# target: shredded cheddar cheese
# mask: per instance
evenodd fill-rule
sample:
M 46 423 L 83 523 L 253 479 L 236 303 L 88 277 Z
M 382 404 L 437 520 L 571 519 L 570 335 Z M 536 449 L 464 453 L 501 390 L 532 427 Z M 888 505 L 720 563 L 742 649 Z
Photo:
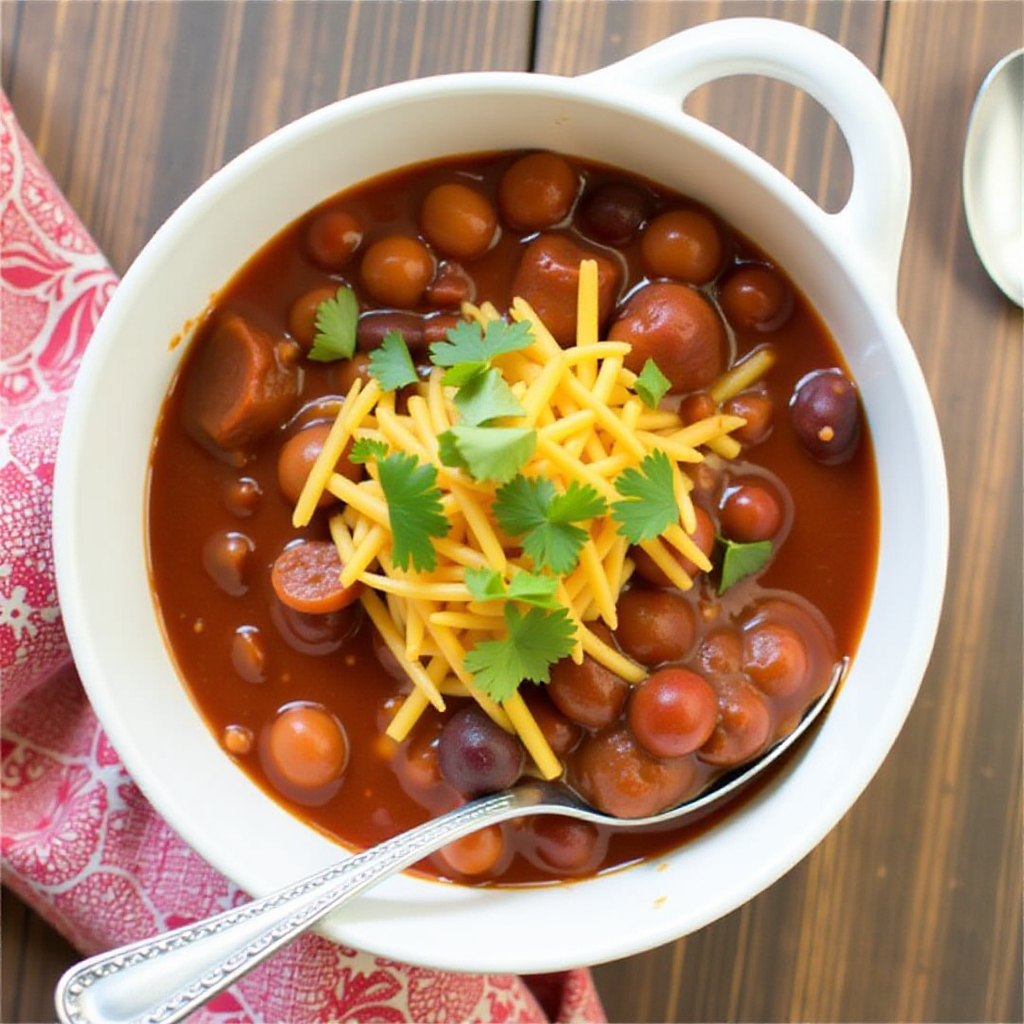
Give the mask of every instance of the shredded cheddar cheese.
M 518 541 L 503 535 L 491 509 L 498 486 L 440 462 L 438 437 L 461 421 L 452 387 L 443 385 L 443 370 L 436 366 L 402 410 L 374 379 L 352 385 L 295 506 L 293 521 L 297 528 L 308 524 L 325 490 L 343 502 L 330 518 L 330 531 L 342 562 L 342 583 L 363 585 L 360 601 L 391 653 L 414 684 L 386 731 L 394 741 L 404 738 L 428 707 L 444 710 L 446 694 L 470 695 L 493 720 L 518 735 L 542 777 L 556 778 L 563 769 L 518 690 L 498 703 L 480 689 L 465 666 L 466 653 L 479 641 L 502 637 L 502 601 L 477 600 L 465 582 L 467 570 L 494 570 L 506 582 L 531 566 Z M 745 423 L 742 418 L 717 413 L 689 425 L 671 407 L 647 408 L 632 389 L 637 377 L 623 366 L 631 346 L 599 339 L 596 263 L 585 260 L 580 271 L 576 346 L 562 350 L 528 303 L 515 298 L 509 320 L 530 325 L 530 344 L 493 360 L 524 412 L 501 425 L 535 428 L 537 446 L 521 471 L 524 477 L 551 480 L 560 493 L 574 483 L 588 486 L 609 503 L 620 499 L 615 480 L 657 450 L 670 459 L 679 520 L 658 536 L 639 545 L 679 589 L 693 586 L 679 555 L 705 571 L 711 564 L 690 535 L 697 529 L 689 478 L 679 467 L 698 464 L 709 449 L 728 459 L 740 450 L 730 433 Z M 429 571 L 402 570 L 393 564 L 389 509 L 381 484 L 368 463 L 366 478 L 356 483 L 333 470 L 350 441 L 363 438 L 379 441 L 435 467 L 448 534 L 432 539 L 437 565 Z M 588 532 L 574 567 L 558 579 L 555 596 L 576 628 L 574 661 L 588 655 L 635 685 L 647 671 L 604 641 L 590 626 L 597 621 L 615 630 L 617 598 L 633 572 L 629 543 L 609 514 L 581 523 Z M 748 386 L 770 367 L 773 355 L 765 348 L 728 373 L 710 390 L 717 403 Z M 500 316 L 491 305 L 464 307 L 465 319 L 484 325 Z

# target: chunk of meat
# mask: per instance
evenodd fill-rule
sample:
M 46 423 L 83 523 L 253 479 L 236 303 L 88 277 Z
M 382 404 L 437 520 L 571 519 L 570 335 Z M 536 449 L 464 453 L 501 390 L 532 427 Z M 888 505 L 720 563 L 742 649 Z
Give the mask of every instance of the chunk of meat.
M 583 247 L 564 235 L 542 234 L 529 243 L 524 251 L 513 282 L 513 294 L 528 302 L 560 345 L 567 348 L 575 343 L 577 322 L 577 298 L 580 262 L 585 259 L 595 259 L 598 269 L 598 291 L 599 321 L 602 325 L 611 313 L 620 286 L 621 270 L 617 263 L 603 254 Z
M 297 401 L 301 385 L 297 346 L 282 340 L 277 340 L 236 314 L 229 314 L 218 323 L 200 351 L 196 366 L 189 375 L 183 410 L 186 430 L 201 443 L 231 454 L 243 451 L 288 419 Z

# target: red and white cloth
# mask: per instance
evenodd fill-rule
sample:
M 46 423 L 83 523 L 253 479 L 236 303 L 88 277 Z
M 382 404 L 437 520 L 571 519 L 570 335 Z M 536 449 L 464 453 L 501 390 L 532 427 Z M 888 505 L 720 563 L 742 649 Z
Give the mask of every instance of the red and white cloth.
M 117 286 L 115 275 L 50 176 L 18 124 L 7 97 L 0 93 L 0 342 L 0 680 L 2 787 L 0 841 L 3 881 L 85 955 L 172 928 L 244 902 L 247 897 L 200 858 L 158 815 L 127 775 L 91 709 L 72 664 L 58 609 L 50 535 L 53 474 L 61 421 L 78 364 L 102 310 Z M 605 1021 L 589 971 L 579 970 L 538 977 L 442 973 L 382 959 L 308 934 L 209 1004 L 195 1019 L 207 1022 L 432 1021 Z

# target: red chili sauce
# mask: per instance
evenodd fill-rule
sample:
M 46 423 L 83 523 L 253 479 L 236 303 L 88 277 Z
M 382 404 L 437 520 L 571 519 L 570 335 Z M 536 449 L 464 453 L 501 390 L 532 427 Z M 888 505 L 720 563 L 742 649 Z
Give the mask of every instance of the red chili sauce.
M 780 267 L 729 225 L 695 202 L 628 173 L 552 154 L 501 153 L 452 159 L 403 170 L 350 189 L 311 211 L 256 253 L 208 309 L 167 399 L 153 448 L 149 519 L 152 582 L 169 645 L 190 694 L 227 754 L 258 784 L 300 818 L 352 847 L 371 845 L 465 800 L 439 770 L 439 739 L 444 723 L 472 700 L 451 700 L 445 715 L 429 710 L 400 745 L 383 733 L 410 684 L 396 668 L 358 602 L 326 612 L 299 611 L 280 602 L 270 581 L 276 559 L 296 539 L 327 540 L 326 509 L 301 531 L 290 524 L 296 495 L 348 387 L 388 328 L 399 328 L 416 359 L 457 320 L 462 302 L 490 302 L 503 312 L 517 294 L 529 301 L 561 344 L 573 343 L 578 262 L 588 256 L 600 264 L 601 336 L 634 341 L 639 364 L 652 356 L 673 383 L 668 400 L 694 420 L 717 408 L 706 390 L 718 375 L 759 347 L 771 345 L 777 359 L 766 376 L 723 405 L 746 418 L 736 459 L 710 459 L 692 471 L 700 520 L 695 538 L 716 565 L 686 592 L 671 588 L 638 551 L 635 573 L 619 601 L 616 646 L 652 673 L 634 687 L 591 661 L 557 663 L 548 686 L 523 683 L 523 694 L 576 789 L 614 815 L 639 816 L 673 804 L 718 773 L 755 756 L 790 727 L 826 684 L 837 660 L 854 653 L 864 623 L 876 562 L 879 512 L 873 456 L 856 389 L 825 326 Z M 465 882 L 532 883 L 582 876 L 652 855 L 685 841 L 687 830 L 636 834 L 550 816 L 490 827 L 423 862 L 422 871 Z M 344 284 L 354 289 L 360 310 L 356 356 L 327 363 L 308 358 L 317 306 Z M 770 562 L 719 594 L 721 552 L 725 542 L 772 542 Z

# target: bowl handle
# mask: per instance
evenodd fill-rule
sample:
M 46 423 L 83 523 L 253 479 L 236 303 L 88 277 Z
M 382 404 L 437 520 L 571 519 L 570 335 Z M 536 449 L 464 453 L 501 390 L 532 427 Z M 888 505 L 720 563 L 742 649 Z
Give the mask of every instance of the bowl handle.
M 660 105 L 668 104 L 679 113 L 687 96 L 702 85 L 733 74 L 758 74 L 778 79 L 804 91 L 820 103 L 836 121 L 849 146 L 853 168 L 853 184 L 848 201 L 838 213 L 826 214 L 832 228 L 850 240 L 883 294 L 895 305 L 896 285 L 909 203 L 911 174 L 906 136 L 896 108 L 876 77 L 859 59 L 837 42 L 811 28 L 769 18 L 733 18 L 703 24 L 673 35 L 605 68 L 580 77 L 596 84 L 606 82 L 618 93 L 637 90 Z

